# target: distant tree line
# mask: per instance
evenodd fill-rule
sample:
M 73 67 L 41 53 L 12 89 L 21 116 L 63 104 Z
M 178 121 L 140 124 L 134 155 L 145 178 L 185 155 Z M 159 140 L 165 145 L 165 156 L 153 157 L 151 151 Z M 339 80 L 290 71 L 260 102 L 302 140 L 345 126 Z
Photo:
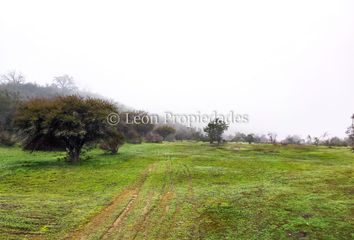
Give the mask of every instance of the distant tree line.
M 326 133 L 321 136 L 317 137 L 311 137 L 309 134 L 306 139 L 304 139 L 297 135 L 289 135 L 283 139 L 278 141 L 276 133 L 260 134 L 251 133 L 247 134 L 238 132 L 233 136 L 229 136 L 229 141 L 234 142 L 240 142 L 252 144 L 252 143 L 275 144 L 282 144 L 284 145 L 289 144 L 293 144 L 302 145 L 300 144 L 309 145 L 314 145 L 318 146 L 320 145 L 332 147 L 336 146 L 340 146 L 344 147 L 348 146 L 352 146 L 353 141 L 350 137 L 346 138 L 332 137 L 328 137 L 328 134 Z M 349 128 L 348 131 L 351 130 L 353 128 Z
M 83 149 L 98 146 L 102 149 L 112 154 L 116 154 L 124 143 L 138 144 L 143 142 L 160 143 L 164 141 L 173 141 L 194 140 L 220 144 L 225 141 L 224 132 L 230 127 L 226 123 L 218 119 L 211 120 L 202 131 L 197 129 L 174 123 L 157 124 L 150 121 L 131 124 L 133 119 L 150 119 L 148 113 L 144 111 L 136 111 L 119 104 L 90 93 L 80 91 L 76 86 L 72 77 L 68 75 L 64 75 L 53 78 L 52 84 L 43 86 L 32 83 L 27 83 L 23 74 L 13 71 L 0 75 L 0 145 L 11 146 L 17 143 L 21 144 L 24 150 L 34 151 L 39 150 L 66 150 L 68 162 L 78 162 Z M 352 118 L 353 123 L 347 130 L 348 138 L 342 139 L 336 137 L 328 138 L 327 134 L 317 137 L 308 136 L 305 140 L 296 135 L 287 136 L 284 140 L 278 141 L 276 133 L 260 134 L 251 133 L 247 134 L 238 132 L 227 140 L 234 142 L 281 144 L 305 144 L 333 146 L 351 146 L 354 152 L 354 114 Z M 112 112 L 117 113 L 120 119 L 119 123 L 115 125 L 107 124 L 107 116 Z

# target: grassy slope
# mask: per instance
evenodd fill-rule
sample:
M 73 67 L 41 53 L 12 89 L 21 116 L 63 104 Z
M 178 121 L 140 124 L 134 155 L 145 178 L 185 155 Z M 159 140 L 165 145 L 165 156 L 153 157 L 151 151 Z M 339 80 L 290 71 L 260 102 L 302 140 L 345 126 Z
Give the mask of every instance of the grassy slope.
M 117 226 L 104 235 L 108 239 L 273 239 L 297 239 L 301 238 L 320 239 L 351 239 L 353 220 L 353 202 L 351 198 L 354 192 L 353 169 L 354 155 L 347 149 L 339 148 L 257 145 L 252 146 L 229 144 L 221 148 L 211 147 L 207 144 L 195 143 L 167 143 L 159 144 L 125 145 L 118 156 L 105 155 L 97 149 L 89 154 L 93 157 L 77 165 L 70 165 L 58 160 L 62 153 L 25 153 L 18 149 L 0 148 L 0 239 L 61 239 L 74 229 L 82 228 L 86 222 L 111 202 L 115 196 L 138 181 L 137 193 Z M 128 203 L 130 198 L 127 194 L 127 199 L 123 199 L 114 208 L 112 215 L 95 226 L 95 233 L 87 238 L 96 239 L 103 235 Z M 144 179 L 141 174 L 149 169 Z

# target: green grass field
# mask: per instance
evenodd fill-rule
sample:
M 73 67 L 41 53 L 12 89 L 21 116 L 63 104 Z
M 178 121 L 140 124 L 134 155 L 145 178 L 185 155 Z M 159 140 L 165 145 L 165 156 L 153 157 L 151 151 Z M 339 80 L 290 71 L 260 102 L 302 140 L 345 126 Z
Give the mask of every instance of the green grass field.
M 302 146 L 240 145 L 230 143 L 220 147 L 214 147 L 204 143 L 183 142 L 179 143 L 124 145 L 117 156 L 106 155 L 98 149 L 87 153 L 87 158 L 77 165 L 70 165 L 62 160 L 63 153 L 24 152 L 17 148 L 0 148 L 0 239 L 204 239 L 353 239 L 354 154 L 345 148 L 334 148 Z

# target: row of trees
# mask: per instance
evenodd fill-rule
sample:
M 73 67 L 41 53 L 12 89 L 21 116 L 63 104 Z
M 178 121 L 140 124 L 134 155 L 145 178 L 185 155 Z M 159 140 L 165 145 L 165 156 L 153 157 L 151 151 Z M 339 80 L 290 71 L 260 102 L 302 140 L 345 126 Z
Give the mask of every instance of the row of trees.
M 25 76 L 20 72 L 14 70 L 12 71 L 8 71 L 7 73 L 0 75 L 0 84 L 4 85 L 21 86 L 27 87 L 30 85 L 37 85 L 32 83 L 27 83 L 26 80 Z M 74 81 L 73 77 L 66 74 L 63 75 L 54 77 L 52 83 L 48 85 L 46 85 L 47 88 L 51 87 L 54 89 L 58 89 L 69 92 L 73 92 L 78 91 L 78 89 Z
M 277 134 L 273 133 L 263 134 L 256 134 L 252 133 L 248 134 L 238 132 L 233 136 L 229 136 L 229 140 L 233 142 L 242 142 L 251 144 L 254 143 L 260 143 L 283 144 L 300 144 L 313 145 L 320 146 L 318 145 L 330 146 L 352 146 L 352 142 L 353 142 L 350 131 L 353 131 L 351 126 L 347 132 L 349 136 L 348 138 L 342 139 L 338 137 L 328 137 L 328 134 L 326 133 L 318 137 L 312 137 L 309 135 L 304 139 L 297 135 L 288 135 L 285 139 L 278 141 L 277 138 Z
M 72 78 L 67 75 L 54 78 L 52 86 L 43 87 L 33 84 L 26 84 L 23 75 L 15 72 L 10 72 L 1 76 L 0 93 L 0 144 L 11 145 L 17 140 L 21 140 L 24 149 L 33 151 L 38 150 L 66 150 L 68 154 L 67 159 L 71 162 L 78 161 L 83 147 L 89 147 L 98 144 L 101 148 L 114 154 L 118 152 L 119 148 L 126 142 L 133 143 L 140 143 L 144 140 L 157 143 L 166 140 L 200 140 L 220 144 L 223 140 L 222 136 L 229 126 L 224 122 L 218 119 L 213 120 L 203 129 L 204 133 L 195 129 L 177 125 L 155 125 L 151 122 L 129 124 L 134 118 L 149 119 L 147 111 L 129 111 L 112 102 L 95 97 L 85 97 L 69 94 L 77 90 Z M 330 146 L 353 146 L 354 138 L 354 115 L 352 116 L 353 124 L 347 131 L 349 138 L 344 140 L 338 138 L 314 137 L 309 137 L 305 141 L 297 136 L 289 136 L 279 143 L 288 144 L 324 144 Z M 277 135 L 273 133 L 263 135 L 236 133 L 230 141 L 253 143 L 277 143 Z M 34 88 L 38 94 L 44 89 L 57 89 L 56 95 L 49 94 L 43 98 L 40 94 L 32 98 L 25 94 L 29 86 Z M 107 123 L 107 116 L 113 112 L 119 112 L 121 120 L 118 125 L 112 126 Z M 15 88 L 19 91 L 11 91 Z
M 27 82 L 25 77 L 22 73 L 14 71 L 10 71 L 5 74 L 0 75 L 0 88 L 16 94 L 20 99 L 24 100 L 39 97 L 54 97 L 60 95 L 70 95 L 78 93 L 83 96 L 92 95 L 91 93 L 84 92 L 79 90 L 74 81 L 73 77 L 66 74 L 61 76 L 57 76 L 53 78 L 51 84 L 41 85 L 35 83 Z
M 86 98 L 75 95 L 69 96 L 61 96 L 49 99 L 42 99 L 38 98 L 27 101 L 19 105 L 15 114 L 13 123 L 18 132 L 17 136 L 21 139 L 24 149 L 33 151 L 38 150 L 67 150 L 67 161 L 74 162 L 79 161 L 80 155 L 84 146 L 91 146 L 97 144 L 103 149 L 109 151 L 114 154 L 118 152 L 119 147 L 123 145 L 125 141 L 130 141 L 134 143 L 139 143 L 141 138 L 146 138 L 146 140 L 153 142 L 160 142 L 165 139 L 170 135 L 175 133 L 175 129 L 167 125 L 162 125 L 155 127 L 153 123 L 135 124 L 131 124 L 123 117 L 146 116 L 147 113 L 141 111 L 121 114 L 122 120 L 118 125 L 112 126 L 107 123 L 107 116 L 113 112 L 118 112 L 117 106 L 109 101 L 97 98 Z M 228 129 L 228 125 L 219 119 L 215 119 L 208 124 L 203 130 L 207 135 L 210 143 L 216 141 L 219 145 L 222 141 L 223 132 Z M 236 141 L 245 141 L 249 143 L 261 141 L 267 141 L 265 136 L 258 137 L 253 134 L 244 135 L 239 132 L 233 140 Z M 285 139 L 286 143 L 293 144 L 299 144 L 303 143 L 301 138 L 294 136 L 290 136 Z M 350 139 L 354 140 L 354 124 L 347 129 Z M 276 144 L 276 136 L 273 134 L 268 134 L 268 141 Z M 333 138 L 329 140 L 329 144 L 335 144 L 338 140 Z

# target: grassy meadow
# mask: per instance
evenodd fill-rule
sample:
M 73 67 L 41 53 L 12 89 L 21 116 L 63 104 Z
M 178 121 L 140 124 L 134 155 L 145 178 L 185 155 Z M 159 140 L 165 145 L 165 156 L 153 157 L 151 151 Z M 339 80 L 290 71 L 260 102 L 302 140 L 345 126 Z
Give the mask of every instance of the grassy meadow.
M 354 154 L 346 148 L 334 148 L 309 146 L 253 145 L 227 143 L 220 147 L 211 146 L 207 143 L 175 142 L 176 143 L 124 145 L 118 154 L 114 156 L 95 149 L 86 153 L 85 158 L 79 164 L 69 164 L 63 161 L 64 152 L 24 152 L 19 148 L 0 148 L 0 239 L 207 239 L 353 239 Z

